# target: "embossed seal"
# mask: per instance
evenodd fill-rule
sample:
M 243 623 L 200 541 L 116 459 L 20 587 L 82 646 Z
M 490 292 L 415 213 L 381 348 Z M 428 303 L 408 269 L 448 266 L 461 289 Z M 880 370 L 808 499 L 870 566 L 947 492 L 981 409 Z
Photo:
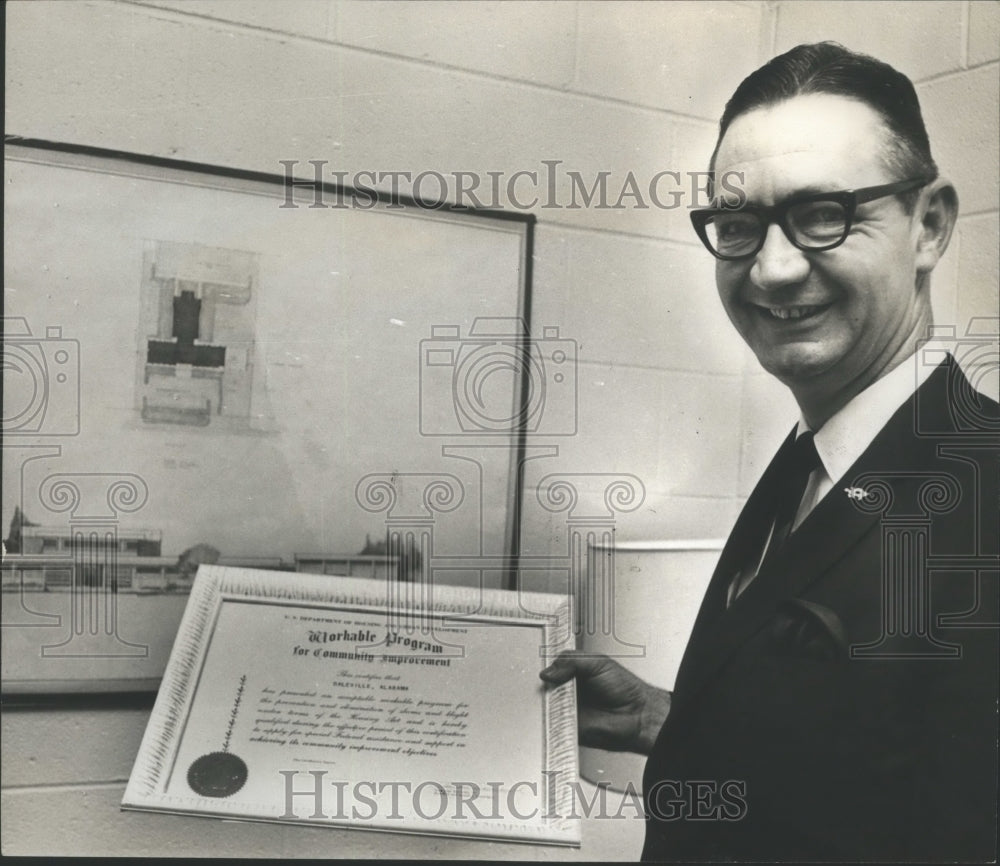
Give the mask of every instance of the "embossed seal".
M 248 778 L 248 768 L 244 761 L 235 755 L 227 752 L 213 752 L 200 757 L 193 762 L 188 771 L 187 780 L 190 788 L 199 795 L 208 797 L 223 798 L 233 795 L 242 788 Z

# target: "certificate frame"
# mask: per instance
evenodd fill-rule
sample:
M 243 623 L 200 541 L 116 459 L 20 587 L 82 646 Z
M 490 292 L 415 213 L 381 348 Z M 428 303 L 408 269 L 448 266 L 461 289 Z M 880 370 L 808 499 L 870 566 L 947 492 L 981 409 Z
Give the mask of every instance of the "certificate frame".
M 570 598 L 561 595 L 452 587 L 400 586 L 355 578 L 296 575 L 212 566 L 201 566 L 122 803 L 123 808 L 250 820 L 578 846 L 581 826 L 572 803 L 577 776 L 575 683 L 546 687 L 536 673 L 573 644 Z M 432 707 L 466 708 L 461 732 L 448 734 L 421 725 L 437 725 Z M 440 794 L 440 805 L 433 816 L 418 804 L 428 786 Z M 247 655 L 239 634 L 255 645 L 263 633 L 268 636 L 267 651 Z M 454 808 L 472 790 L 490 809 Z M 360 813 L 350 794 L 367 784 L 367 811 Z M 291 804 L 312 782 L 313 800 L 300 810 Z M 371 799 L 389 779 L 395 787 L 391 801 Z M 319 791 L 328 776 L 335 781 L 335 805 Z M 391 716 L 411 711 L 405 734 Z M 495 738 L 508 737 L 521 748 L 503 749 Z M 355 716 L 370 730 L 352 735 Z
M 5 138 L 7 255 L 5 264 L 3 467 L 3 695 L 151 693 L 156 689 L 198 562 L 289 571 L 309 570 L 412 580 L 430 570 L 430 552 L 389 531 L 395 516 L 365 494 L 361 481 L 382 478 L 415 496 L 436 479 L 451 487 L 460 507 L 426 513 L 438 530 L 438 551 L 454 557 L 488 553 L 491 575 L 506 589 L 516 586 L 525 406 L 532 365 L 525 363 L 500 396 L 511 424 L 462 426 L 447 389 L 458 368 L 429 368 L 427 354 L 442 345 L 456 356 L 475 347 L 475 326 L 501 321 L 515 352 L 530 357 L 531 270 L 534 218 L 531 214 L 466 207 L 336 184 L 303 158 L 262 172 L 10 135 Z M 462 470 L 470 461 L 442 458 L 445 448 L 478 446 L 491 448 L 478 478 Z M 395 308 L 394 278 L 405 272 L 408 301 Z M 316 287 L 317 307 L 296 304 Z

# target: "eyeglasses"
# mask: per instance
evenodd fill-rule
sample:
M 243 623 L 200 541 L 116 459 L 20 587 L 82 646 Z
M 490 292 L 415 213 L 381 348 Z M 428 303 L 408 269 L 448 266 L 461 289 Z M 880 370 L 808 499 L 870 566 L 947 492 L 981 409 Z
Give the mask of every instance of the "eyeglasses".
M 723 260 L 739 260 L 755 256 L 764 245 L 769 225 L 773 222 L 779 225 L 790 242 L 800 250 L 816 252 L 830 250 L 842 244 L 848 237 L 857 206 L 876 199 L 913 190 L 929 183 L 932 178 L 920 177 L 888 184 L 853 190 L 804 194 L 791 197 L 772 207 L 745 206 L 737 209 L 720 207 L 692 210 L 690 215 L 694 229 L 705 246 L 717 258 Z

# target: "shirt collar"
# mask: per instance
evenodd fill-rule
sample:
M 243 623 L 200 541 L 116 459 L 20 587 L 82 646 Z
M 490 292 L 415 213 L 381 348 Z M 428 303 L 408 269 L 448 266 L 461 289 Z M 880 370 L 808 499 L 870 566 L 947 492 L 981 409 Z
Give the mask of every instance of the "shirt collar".
M 918 362 L 919 353 L 915 353 L 856 396 L 824 423 L 814 435 L 814 443 L 827 475 L 834 482 L 840 479 L 864 452 L 892 416 L 928 377 L 936 365 Z M 795 437 L 810 429 L 804 418 L 800 418 Z

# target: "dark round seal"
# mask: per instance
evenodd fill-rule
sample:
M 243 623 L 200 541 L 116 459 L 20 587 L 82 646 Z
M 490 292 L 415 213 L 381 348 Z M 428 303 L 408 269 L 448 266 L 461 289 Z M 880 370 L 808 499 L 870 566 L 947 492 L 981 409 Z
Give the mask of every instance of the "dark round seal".
M 229 752 L 213 752 L 200 757 L 193 762 L 188 771 L 187 780 L 191 789 L 201 796 L 223 798 L 233 795 L 242 788 L 248 778 L 248 768 L 243 760 Z

